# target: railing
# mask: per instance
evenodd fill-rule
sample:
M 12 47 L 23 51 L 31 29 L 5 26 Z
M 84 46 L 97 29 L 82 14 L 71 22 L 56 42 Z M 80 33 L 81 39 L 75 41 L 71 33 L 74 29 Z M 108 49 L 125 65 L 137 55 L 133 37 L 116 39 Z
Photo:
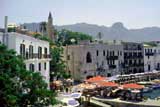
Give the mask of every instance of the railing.
M 110 70 L 111 69 L 115 69 L 116 67 L 116 65 L 109 65 Z
M 22 57 L 24 59 L 37 59 L 35 58 L 42 59 L 47 59 L 51 58 L 51 55 L 49 54 L 37 54 L 33 53 L 35 54 L 27 54 L 24 56 L 23 54 Z
M 134 63 L 132 64 L 126 64 L 123 66 L 124 68 L 133 67 L 140 67 L 145 65 L 143 63 L 137 64 L 138 63 Z
M 145 53 L 146 56 L 153 56 L 154 55 L 153 51 L 152 53 Z
M 137 58 L 143 58 L 143 55 L 140 55 L 136 56 L 138 55 L 134 55 L 132 56 L 124 56 L 124 58 L 128 58 L 132 59 Z
M 106 59 L 109 60 L 118 60 L 118 56 L 106 56 Z

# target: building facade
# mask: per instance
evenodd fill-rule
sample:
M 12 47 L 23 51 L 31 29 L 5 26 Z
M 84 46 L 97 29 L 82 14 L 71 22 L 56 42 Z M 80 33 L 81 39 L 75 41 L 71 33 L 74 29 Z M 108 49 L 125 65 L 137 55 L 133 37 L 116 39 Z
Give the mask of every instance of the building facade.
M 21 34 L 14 32 L 10 32 L 12 33 L 8 33 L 8 43 L 7 45 L 9 49 L 14 49 L 16 51 L 17 55 L 21 55 L 23 58 L 26 65 L 26 69 L 29 70 L 36 72 L 40 72 L 44 78 L 44 80 L 49 84 L 50 75 L 49 77 L 50 66 L 50 60 L 51 60 L 50 56 L 49 43 L 45 41 L 40 40 L 27 35 Z M 4 34 L 2 33 L 1 33 L 0 37 Z
M 144 48 L 144 68 L 145 72 L 149 72 L 155 70 L 160 70 L 160 45 L 158 42 L 157 46 L 149 45 L 147 44 L 143 44 Z
M 100 44 L 92 43 L 88 43 L 86 44 L 82 44 L 65 46 L 64 49 L 64 60 L 66 61 L 67 65 L 67 71 L 72 75 L 74 79 L 78 80 L 82 80 L 87 78 L 88 77 L 96 75 L 113 76 L 111 75 L 121 74 L 123 59 L 123 46 L 121 45 L 109 45 L 101 43 Z
M 144 56 L 143 49 L 143 44 L 140 43 L 126 42 L 121 44 L 123 44 L 124 59 L 123 70 L 124 75 L 125 74 L 138 73 L 144 72 L 144 63 L 143 54 Z

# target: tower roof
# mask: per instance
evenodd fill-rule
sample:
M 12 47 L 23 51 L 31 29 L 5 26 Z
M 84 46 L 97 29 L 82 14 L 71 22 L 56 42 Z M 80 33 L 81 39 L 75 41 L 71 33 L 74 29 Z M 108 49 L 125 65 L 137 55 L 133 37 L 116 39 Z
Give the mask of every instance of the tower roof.
M 48 18 L 52 18 L 52 15 L 50 11 L 49 14 Z

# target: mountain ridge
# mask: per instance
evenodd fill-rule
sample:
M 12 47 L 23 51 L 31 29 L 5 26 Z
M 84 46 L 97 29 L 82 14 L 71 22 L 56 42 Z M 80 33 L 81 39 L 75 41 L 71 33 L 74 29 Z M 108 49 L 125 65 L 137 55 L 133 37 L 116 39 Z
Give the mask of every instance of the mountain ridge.
M 108 27 L 108 26 L 94 24 L 90 24 L 86 23 L 82 22 L 84 23 L 79 23 L 67 25 L 61 25 L 59 26 L 55 25 L 55 29 L 57 29 L 59 31 L 63 29 L 71 30 L 72 31 L 76 32 L 80 32 L 88 34 L 94 37 L 95 39 L 97 36 L 98 32 L 102 32 L 102 39 L 107 40 L 115 40 L 132 41 L 130 42 L 139 41 L 155 41 L 159 40 L 160 42 L 160 27 L 154 26 L 141 28 L 129 29 L 127 27 L 126 28 L 122 22 L 117 22 L 113 24 L 114 25 Z M 39 23 L 30 23 L 26 24 L 23 24 L 27 27 L 26 28 L 30 30 L 31 29 L 39 28 Z

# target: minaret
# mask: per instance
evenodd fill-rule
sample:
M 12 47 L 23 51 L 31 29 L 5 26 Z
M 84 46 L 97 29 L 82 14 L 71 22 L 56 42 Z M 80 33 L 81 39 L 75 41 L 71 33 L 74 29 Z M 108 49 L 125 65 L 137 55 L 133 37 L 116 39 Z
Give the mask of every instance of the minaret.
M 55 41 L 54 30 L 53 25 L 53 21 L 52 16 L 50 11 L 49 13 L 47 25 L 47 32 L 48 36 L 51 40 Z

